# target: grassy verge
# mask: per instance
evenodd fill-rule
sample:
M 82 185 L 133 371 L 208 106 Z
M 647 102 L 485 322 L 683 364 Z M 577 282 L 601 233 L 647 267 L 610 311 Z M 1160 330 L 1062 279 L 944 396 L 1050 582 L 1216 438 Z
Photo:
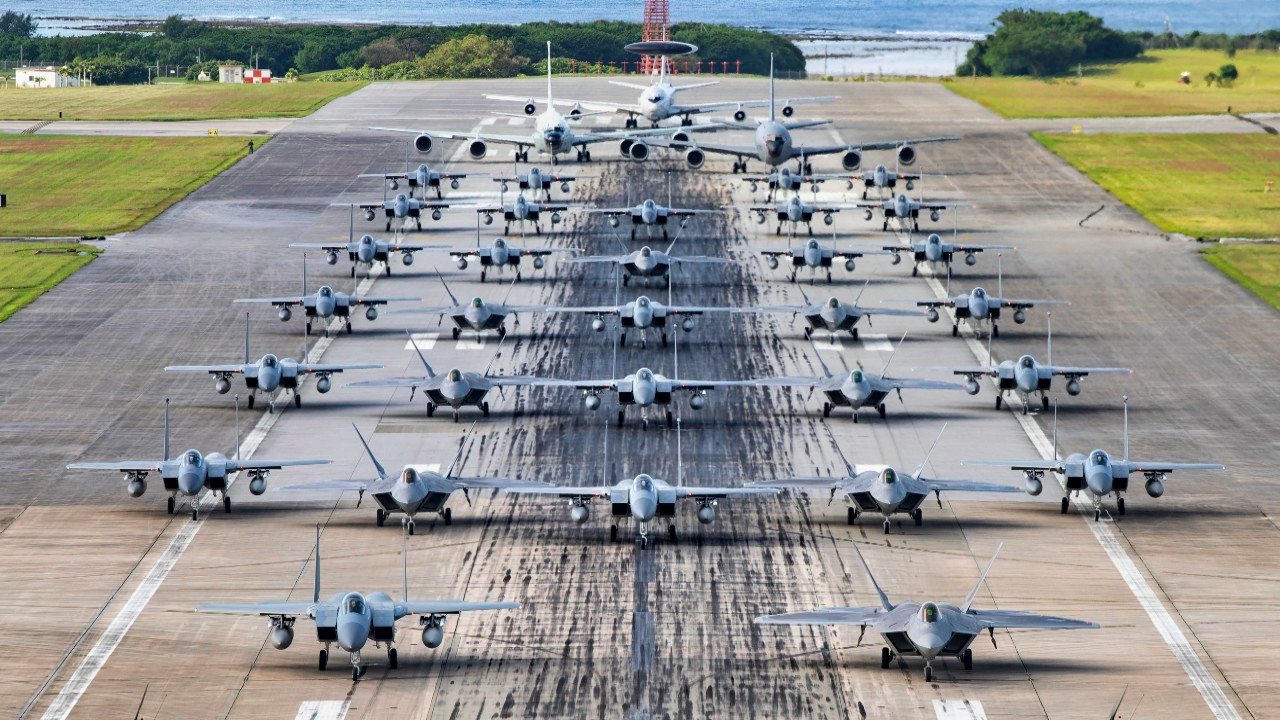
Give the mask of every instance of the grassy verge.
M 247 153 L 245 138 L 215 137 L 180 138 L 0 135 L 0 186 L 8 195 L 9 207 L 0 210 L 0 236 L 34 237 L 47 236 L 95 236 L 136 229 L 236 162 Z M 255 138 L 255 143 L 263 143 L 267 138 Z
M 78 243 L 17 242 L 13 243 L 0 243 L 0 323 L 91 261 L 99 252 L 96 248 Z
M 1217 245 L 1200 251 L 1206 260 L 1244 287 L 1260 297 L 1274 307 L 1280 310 L 1280 245 L 1270 244 L 1232 244 L 1228 245 Z
M 324 83 L 297 82 L 261 85 L 237 85 L 214 83 L 190 83 L 131 86 L 113 86 L 74 88 L 21 89 L 11 87 L 0 90 L 0 120 L 56 120 L 60 110 L 66 120 L 110 120 L 159 121 L 243 118 L 299 117 L 309 114 L 336 98 L 347 94 L 363 86 L 365 82 L 346 82 Z
M 954 92 L 975 101 L 1007 118 L 1053 118 L 1219 114 L 1227 112 L 1228 105 L 1236 113 L 1269 112 L 1280 111 L 1280 53 L 1261 51 L 1239 51 L 1233 59 L 1218 51 L 1182 49 L 1151 51 L 1135 61 L 1083 68 L 1083 76 L 1047 79 L 997 77 L 989 78 L 956 78 L 944 84 Z M 1205 74 L 1227 63 L 1235 64 L 1240 76 L 1232 87 L 1208 87 L 1203 81 Z M 1191 85 L 1177 83 L 1183 71 L 1191 73 Z
M 1102 134 L 1088 135 L 1035 135 L 1037 140 L 1163 230 L 1198 237 L 1280 237 L 1280 137 L 1266 134 L 1246 135 Z M 1265 183 L 1268 179 L 1277 183 L 1268 193 Z

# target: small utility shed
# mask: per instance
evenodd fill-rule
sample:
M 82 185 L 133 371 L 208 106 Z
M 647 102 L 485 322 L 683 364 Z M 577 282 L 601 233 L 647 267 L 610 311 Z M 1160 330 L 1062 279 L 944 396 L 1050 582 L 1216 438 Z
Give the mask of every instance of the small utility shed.
M 62 73 L 56 68 L 52 66 L 45 67 L 20 67 L 15 69 L 15 83 L 18 88 L 66 87 L 73 87 L 81 85 L 78 77 Z

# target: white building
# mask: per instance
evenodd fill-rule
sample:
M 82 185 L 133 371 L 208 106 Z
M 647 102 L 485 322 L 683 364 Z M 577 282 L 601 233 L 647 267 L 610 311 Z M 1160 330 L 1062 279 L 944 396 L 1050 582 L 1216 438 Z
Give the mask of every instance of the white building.
M 240 84 L 244 82 L 244 65 L 233 64 L 231 65 L 219 65 L 219 83 Z
M 62 73 L 50 65 L 49 67 L 20 67 L 15 69 L 15 83 L 18 88 L 62 87 L 76 87 L 80 85 L 80 78 Z

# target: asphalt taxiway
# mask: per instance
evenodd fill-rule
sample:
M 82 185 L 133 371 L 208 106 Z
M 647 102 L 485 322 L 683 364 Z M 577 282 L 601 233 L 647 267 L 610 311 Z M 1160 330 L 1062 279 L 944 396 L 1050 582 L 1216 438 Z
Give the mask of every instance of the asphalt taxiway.
M 1225 461 L 1227 473 L 1173 475 L 1162 499 L 1132 492 L 1124 519 L 1077 510 L 1061 516 L 1052 482 L 1042 497 L 930 499 L 923 525 L 846 524 L 844 501 L 823 494 L 725 502 L 710 527 L 681 507 L 673 543 L 658 522 L 648 549 L 609 541 L 606 505 L 577 527 L 561 502 L 488 494 L 452 500 L 453 525 L 422 517 L 410 542 L 410 596 L 523 601 L 522 610 L 468 615 L 450 624 L 443 648 L 424 649 L 414 627 L 402 622 L 399 669 L 371 649 L 369 674 L 354 686 L 337 656 L 321 674 L 306 621 L 287 652 L 269 648 L 264 620 L 193 615 L 198 602 L 309 598 L 313 525 L 324 525 L 324 594 L 346 588 L 398 592 L 402 544 L 396 520 L 377 528 L 368 502 L 232 487 L 233 512 L 166 516 L 161 491 L 129 499 L 118 476 L 63 471 L 66 462 L 156 455 L 161 450 L 162 398 L 173 397 L 174 447 L 226 450 L 233 444 L 233 403 L 206 379 L 165 377 L 164 364 L 238 361 L 242 353 L 240 297 L 298 293 L 302 258 L 286 244 L 347 237 L 347 211 L 330 203 L 381 197 L 379 182 L 356 175 L 425 161 L 479 174 L 511 171 L 507 150 L 473 163 L 450 147 L 419 157 L 405 137 L 367 131 L 368 125 L 528 131 L 529 121 L 489 117 L 485 91 L 541 93 L 539 81 L 374 84 L 284 128 L 268 145 L 138 231 L 108 242 L 104 255 L 0 327 L 0 597 L 0 644 L 13 661 L 0 686 L 0 710 L 29 717 L 106 717 L 133 711 L 145 691 L 144 717 L 290 717 L 304 707 L 344 717 L 1103 717 L 1127 687 L 1127 705 L 1155 717 L 1266 717 L 1280 711 L 1268 660 L 1276 655 L 1277 491 L 1268 474 L 1277 454 L 1276 313 L 1197 258 L 1194 245 L 1169 240 L 1010 124 L 935 85 L 838 85 L 841 101 L 798 113 L 835 119 L 835 128 L 798 131 L 801 142 L 860 141 L 957 133 L 961 142 L 921 147 L 920 169 L 949 176 L 923 185 L 927 194 L 975 203 L 958 218 L 962 239 L 1018 246 L 1002 258 L 1005 295 L 1070 299 L 1054 316 L 1056 362 L 1134 367 L 1129 378 L 1087 377 L 1083 396 L 1061 399 L 1057 434 L 1061 450 L 1120 449 L 1120 395 L 1130 393 L 1133 456 Z M 676 431 L 631 419 L 604 438 L 613 403 L 592 414 L 571 390 L 513 390 L 492 399 L 493 416 L 426 417 L 423 399 L 340 387 L 357 379 L 421 372 L 403 331 L 418 333 L 435 368 L 483 369 L 496 350 L 498 372 L 589 378 L 620 376 L 643 366 L 675 374 L 676 348 L 617 346 L 580 316 L 524 316 L 505 341 L 453 338 L 432 317 L 385 313 L 324 345 L 325 361 L 384 363 L 386 370 L 345 374 L 327 396 L 304 388 L 304 408 L 240 414 L 256 457 L 329 457 L 334 465 L 273 473 L 270 486 L 373 474 L 349 423 L 359 425 L 386 466 L 448 464 L 471 420 L 477 421 L 464 470 L 573 484 L 644 473 L 675 480 Z M 716 485 L 838 470 L 827 427 L 852 461 L 915 467 L 944 423 L 950 423 L 929 465 L 935 475 L 1021 483 L 1014 472 L 959 466 L 961 459 L 1038 458 L 1052 421 L 1037 409 L 995 411 L 990 386 L 980 393 L 908 391 L 880 418 L 822 417 L 820 401 L 801 391 L 714 390 L 704 411 L 679 404 L 685 482 Z M 999 542 L 1005 549 L 976 605 L 1094 619 L 1100 631 L 1000 633 L 975 645 L 975 671 L 944 660 L 925 684 L 918 661 L 881 671 L 876 637 L 857 645 L 857 629 L 755 627 L 752 617 L 820 605 L 873 605 L 876 599 L 848 544 L 856 541 L 890 597 L 960 601 Z M 889 369 L 975 363 L 986 343 L 913 318 L 881 318 L 852 338 L 806 340 L 788 315 L 719 321 L 706 316 L 678 339 L 679 377 L 727 379 L 816 372 L 815 351 L 830 368 L 880 370 L 903 331 L 909 333 Z M 741 249 L 785 244 L 745 216 L 691 222 L 674 252 L 734 255 L 734 264 L 677 272 L 671 299 L 695 304 L 799 302 L 798 288 Z M 574 201 L 615 205 L 672 190 L 687 205 L 740 205 L 752 200 L 722 160 L 689 172 L 676 160 L 626 164 L 607 143 L 582 172 L 604 176 L 575 188 Z M 869 279 L 862 305 L 947 291 L 945 278 L 911 278 L 908 265 L 868 256 L 829 285 L 799 277 L 809 297 L 852 296 Z M 620 295 L 605 267 L 554 264 L 525 274 L 510 299 L 521 304 L 604 304 Z M 438 264 L 456 294 L 499 299 L 506 288 L 420 252 L 414 265 L 364 285 L 379 294 L 445 297 L 428 268 Z M 512 240 L 613 253 L 628 241 L 601 222 L 572 217 L 561 232 Z M 253 352 L 299 353 L 301 324 L 253 309 Z M 993 355 L 1044 354 L 1044 312 L 1036 309 L 1025 326 L 1004 322 Z M 425 241 L 474 244 L 474 217 L 466 209 L 425 224 Z M 837 243 L 891 239 L 853 211 L 836 216 Z M 974 268 L 958 267 L 949 291 L 996 285 L 996 258 L 987 253 Z M 631 97 L 597 79 L 557 79 L 557 95 Z M 332 268 L 312 257 L 308 281 L 351 289 L 344 263 Z M 735 80 L 705 91 L 707 99 L 760 94 L 762 80 Z M 784 94 L 827 95 L 827 83 L 780 83 Z M 494 194 L 494 184 L 477 176 L 454 195 Z M 837 185 L 819 193 L 824 202 L 847 199 Z M 668 291 L 631 285 L 620 297 Z M 357 217 L 356 232 L 382 229 Z

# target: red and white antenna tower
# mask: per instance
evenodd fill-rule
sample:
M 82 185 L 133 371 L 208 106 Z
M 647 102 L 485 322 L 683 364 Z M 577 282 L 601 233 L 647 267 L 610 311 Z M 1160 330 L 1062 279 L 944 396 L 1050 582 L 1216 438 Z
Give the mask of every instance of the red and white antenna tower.
M 644 0 L 643 41 L 669 41 L 670 16 L 668 0 Z M 658 56 L 646 55 L 642 57 L 640 69 L 643 74 L 654 74 L 660 72 L 662 59 Z M 673 63 L 668 63 L 667 73 L 674 73 L 675 69 Z

